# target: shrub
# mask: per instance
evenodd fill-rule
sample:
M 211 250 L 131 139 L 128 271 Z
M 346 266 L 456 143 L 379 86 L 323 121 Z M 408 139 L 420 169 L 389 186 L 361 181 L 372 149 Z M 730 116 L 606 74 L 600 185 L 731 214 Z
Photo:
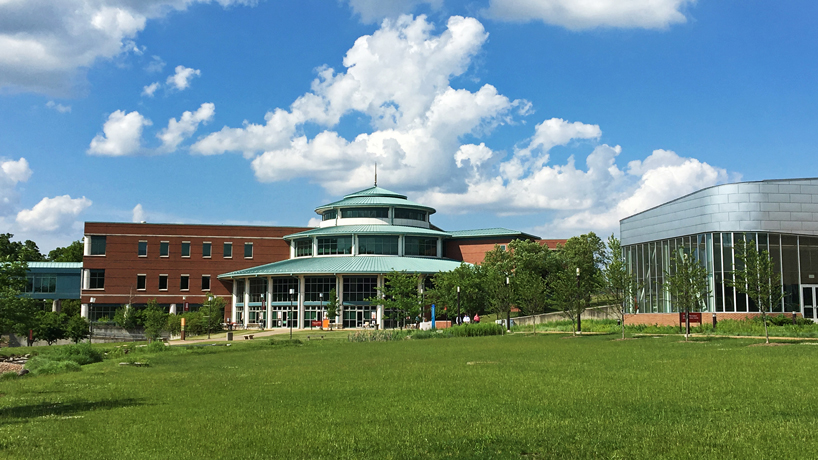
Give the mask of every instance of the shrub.
M 348 342 L 382 342 L 398 340 L 402 340 L 409 335 L 409 331 L 393 330 L 381 330 L 377 331 L 357 331 L 348 335 Z
M 54 350 L 54 352 L 49 354 L 47 358 L 57 361 L 72 361 L 80 365 L 84 365 L 103 361 L 103 356 L 102 352 L 94 348 L 89 343 L 81 343 L 79 344 L 62 346 Z
M 143 351 L 152 353 L 159 352 L 164 352 L 170 348 L 169 346 L 165 345 L 163 341 L 154 340 L 145 347 L 142 348 Z
M 26 363 L 25 368 L 35 375 L 54 374 L 79 371 L 81 370 L 81 366 L 74 361 L 68 360 L 60 361 L 49 359 L 41 356 L 37 356 L 32 358 Z
M 10 371 L 0 374 L 0 380 L 7 380 L 14 379 L 18 377 L 17 373 L 13 371 Z
M 504 332 L 504 326 L 494 323 L 478 323 L 476 324 L 467 324 L 451 327 L 445 330 L 453 337 L 474 337 L 483 336 L 502 335 Z

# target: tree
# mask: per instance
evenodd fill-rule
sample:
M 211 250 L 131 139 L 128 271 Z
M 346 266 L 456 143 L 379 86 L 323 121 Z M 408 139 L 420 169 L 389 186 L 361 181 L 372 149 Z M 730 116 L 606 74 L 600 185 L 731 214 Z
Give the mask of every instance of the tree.
M 144 321 L 144 329 L 146 338 L 148 338 L 149 342 L 155 340 L 160 337 L 162 331 L 166 329 L 167 325 L 167 314 L 158 305 L 155 299 L 149 300 L 145 309 L 142 314 Z
M 89 337 L 89 327 L 90 325 L 87 319 L 78 315 L 74 316 L 65 315 L 69 317 L 66 327 L 66 337 L 77 343 L 86 338 Z
M 600 291 L 603 283 L 602 273 L 600 268 L 603 264 L 606 250 L 604 242 L 593 232 L 579 236 L 569 238 L 559 251 L 563 261 L 563 267 L 571 271 L 576 278 L 576 268 L 580 268 L 579 277 L 579 294 L 584 304 L 577 307 L 577 329 L 581 334 L 581 313 L 590 306 L 592 295 Z M 572 275 L 559 275 L 569 277 Z M 578 283 L 575 277 L 574 283 Z
M 419 278 L 416 274 L 405 272 L 392 271 L 385 276 L 385 282 L 383 287 L 377 288 L 378 295 L 367 300 L 372 305 L 383 305 L 385 311 L 390 311 L 395 313 L 402 329 L 405 324 L 405 318 L 420 315 L 420 298 L 418 290 L 418 284 Z
M 426 292 L 427 301 L 437 304 L 441 308 L 437 309 L 438 315 L 445 308 L 449 315 L 458 314 L 458 297 L 457 288 L 460 288 L 460 312 L 484 314 L 486 307 L 486 292 L 484 282 L 485 269 L 479 265 L 473 265 L 464 262 L 454 270 L 447 272 L 441 272 L 435 275 L 433 288 Z
M 512 284 L 513 273 L 513 264 L 512 253 L 497 245 L 495 245 L 494 249 L 486 253 L 482 266 L 484 270 L 484 282 L 488 300 L 492 310 L 497 313 L 499 319 L 505 313 L 507 321 L 507 328 L 510 329 L 510 313 L 512 302 L 514 296 L 513 289 L 516 285 Z
M 612 235 L 608 238 L 607 245 L 607 250 L 602 271 L 603 279 L 603 289 L 606 297 L 611 304 L 620 321 L 621 326 L 622 338 L 625 339 L 625 314 L 627 313 L 628 301 L 634 297 L 637 291 L 637 280 L 635 274 L 630 273 L 624 259 L 620 241 Z
M 9 233 L 4 234 L 0 234 L 0 258 L 6 257 L 12 260 L 31 262 L 32 261 L 43 261 L 45 259 L 34 242 L 30 240 L 26 240 L 24 243 L 11 241 L 13 234 Z
M 78 240 L 73 242 L 67 247 L 58 247 L 48 253 L 48 260 L 56 262 L 82 262 L 83 260 L 84 247 L 81 241 Z
M 579 328 L 579 321 L 580 316 L 585 309 L 585 304 L 577 280 L 575 269 L 571 271 L 571 267 L 564 265 L 562 270 L 552 272 L 549 283 L 552 289 L 554 304 L 559 307 L 572 323 L 572 331 L 574 335 L 581 331 Z
M 205 326 L 207 330 L 209 339 L 212 330 L 221 330 L 221 325 L 224 313 L 223 313 L 226 303 L 222 297 L 215 296 L 212 294 L 208 293 L 207 298 L 200 309 L 200 311 L 204 316 Z
M 772 312 L 772 305 L 780 305 L 784 293 L 781 287 L 780 274 L 767 250 L 759 251 L 753 241 L 747 242 L 738 237 L 735 246 L 735 255 L 738 263 L 734 265 L 734 279 L 726 282 L 728 286 L 735 287 L 738 292 L 745 294 L 757 305 L 761 313 L 765 329 L 765 335 L 766 343 L 769 343 L 769 337 L 767 319 L 767 313 Z
M 709 289 L 706 269 L 698 261 L 693 259 L 689 254 L 680 251 L 673 254 L 670 261 L 669 270 L 665 272 L 664 286 L 670 294 L 672 302 L 681 312 L 688 313 L 692 311 L 701 311 L 709 294 Z M 685 339 L 689 337 L 689 321 L 687 321 Z
M 326 307 L 326 314 L 329 321 L 330 326 L 330 330 L 332 330 L 332 325 L 338 315 L 338 304 L 337 293 L 335 288 L 330 290 Z
M 142 313 L 130 304 L 125 304 L 116 310 L 114 314 L 113 321 L 119 326 L 125 329 L 133 329 L 144 325 L 144 319 Z
M 67 337 L 67 318 L 63 313 L 49 312 L 40 312 L 37 316 L 37 322 L 34 331 L 35 339 L 45 340 L 49 346 L 57 341 Z
M 25 261 L 19 260 L 7 256 L 0 258 L 0 333 L 12 332 L 21 336 L 27 336 L 28 330 L 33 329 L 36 324 L 36 314 L 38 310 L 38 302 L 23 295 L 27 285 L 27 265 Z

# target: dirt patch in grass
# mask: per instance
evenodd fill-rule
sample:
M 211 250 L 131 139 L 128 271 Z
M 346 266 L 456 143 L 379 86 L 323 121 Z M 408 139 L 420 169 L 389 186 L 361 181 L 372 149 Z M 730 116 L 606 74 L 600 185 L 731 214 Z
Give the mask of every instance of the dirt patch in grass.
M 612 340 L 615 341 L 621 341 L 634 340 L 638 340 L 635 338 L 632 337 L 628 338 L 619 338 Z
M 0 363 L 0 375 L 1 373 L 10 372 L 17 372 L 23 369 L 23 365 L 10 363 Z
M 792 345 L 788 343 L 772 342 L 770 343 L 760 343 L 748 345 L 751 347 L 766 346 L 783 346 Z

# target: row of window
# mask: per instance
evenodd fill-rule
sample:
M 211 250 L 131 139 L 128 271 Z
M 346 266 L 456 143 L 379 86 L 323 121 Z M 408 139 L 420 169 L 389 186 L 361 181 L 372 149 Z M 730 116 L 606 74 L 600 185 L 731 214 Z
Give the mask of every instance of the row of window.
M 387 255 L 398 255 L 399 236 L 358 236 L 358 254 Z M 406 236 L 404 246 L 404 254 L 410 256 L 437 256 L 438 239 L 426 237 L 412 237 Z M 336 237 L 317 238 L 317 255 L 352 254 L 352 236 Z M 295 257 L 313 256 L 313 244 L 311 238 L 295 240 Z
M 170 257 L 170 241 L 161 241 L 159 247 L 159 257 Z M 189 258 L 191 255 L 191 242 L 187 241 L 182 241 L 180 249 L 181 258 Z M 138 243 L 138 257 L 148 257 L 148 241 L 141 239 Z M 212 258 L 212 242 L 202 242 L 202 258 Z M 233 258 L 233 242 L 223 242 L 223 258 Z M 248 259 L 253 257 L 253 242 L 244 242 L 244 258 Z
M 368 207 L 366 208 L 347 208 L 341 209 L 341 218 L 389 218 L 389 208 L 383 207 Z M 406 208 L 394 208 L 394 218 L 401 219 L 405 219 L 422 221 L 426 221 L 428 214 L 424 211 Z M 337 218 L 337 210 L 333 209 L 322 213 L 322 221 L 333 220 Z
M 38 275 L 34 276 L 28 276 L 25 291 L 27 293 L 55 293 L 56 291 L 57 277 L 53 275 Z
M 89 269 L 89 276 L 88 289 L 104 289 L 105 283 L 105 269 Z M 147 275 L 138 273 L 136 283 L 136 289 L 141 291 L 146 289 Z M 180 291 L 188 291 L 190 288 L 190 275 L 180 275 Z M 201 291 L 209 291 L 211 283 L 211 275 L 202 275 L 201 280 Z M 158 282 L 159 290 L 168 290 L 168 275 L 159 275 Z M 54 279 L 54 286 L 52 291 L 32 291 L 35 292 L 55 292 L 56 286 L 56 279 Z
M 343 276 L 343 302 L 364 302 L 377 295 L 377 277 L 371 276 Z M 304 300 L 308 302 L 328 302 L 330 290 L 337 289 L 337 278 L 330 276 L 305 277 L 305 285 Z M 294 277 L 277 277 L 272 279 L 272 289 L 271 302 L 297 302 L 298 284 L 298 279 Z M 267 278 L 250 278 L 248 287 L 250 302 L 256 303 L 261 301 L 267 289 Z M 243 304 L 244 284 L 243 280 L 235 280 L 236 288 L 237 304 Z M 290 295 L 291 290 L 294 294 Z

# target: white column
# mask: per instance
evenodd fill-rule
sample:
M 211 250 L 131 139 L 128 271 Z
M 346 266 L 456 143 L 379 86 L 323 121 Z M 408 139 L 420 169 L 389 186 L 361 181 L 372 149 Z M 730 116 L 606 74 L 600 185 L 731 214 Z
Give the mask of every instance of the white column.
M 52 312 L 60 313 L 61 311 L 61 300 L 59 299 L 54 299 L 52 303 Z
M 337 317 L 336 315 L 335 322 L 336 326 L 343 324 L 343 275 L 336 275 L 336 291 L 338 307 L 337 307 L 336 311 Z
M 90 237 L 86 234 L 83 239 L 84 246 L 83 253 L 85 255 L 90 255 Z
M 397 238 L 399 238 L 398 245 L 398 256 L 404 256 L 405 254 L 404 247 L 405 241 L 405 237 L 401 235 Z
M 272 277 L 268 276 L 267 279 L 267 289 L 265 294 L 266 300 L 266 304 L 265 302 L 266 308 L 266 328 L 272 328 L 272 317 L 271 319 L 272 313 L 271 305 L 272 291 Z
M 295 240 L 291 240 L 290 243 L 290 259 L 296 258 L 295 257 Z
M 304 312 L 305 282 L 305 278 L 303 275 L 298 277 L 299 281 L 298 298 L 298 318 L 297 329 L 303 329 L 304 321 Z
M 169 313 L 174 315 L 177 314 L 177 304 L 175 303 L 171 303 L 169 309 Z
M 81 317 L 88 319 L 89 317 L 89 305 L 85 303 L 82 303 L 81 306 L 81 313 L 80 311 Z
M 238 300 L 238 287 L 239 281 L 234 278 L 233 281 L 232 305 L 231 314 L 231 322 L 234 323 L 236 322 L 237 318 L 236 312 Z
M 243 281 L 243 303 L 244 301 L 243 310 L 243 322 L 245 326 L 248 324 L 249 318 L 249 278 L 244 278 Z
M 442 246 L 442 240 L 443 239 L 439 238 L 437 240 L 437 257 L 441 259 L 443 250 Z
M 383 304 L 379 304 L 376 308 L 376 313 L 379 329 L 383 329 L 384 325 L 383 326 L 382 320 L 384 309 Z M 385 284 L 385 276 L 381 274 L 377 276 L 377 288 L 383 288 Z M 384 297 L 383 296 L 379 294 L 380 297 Z

